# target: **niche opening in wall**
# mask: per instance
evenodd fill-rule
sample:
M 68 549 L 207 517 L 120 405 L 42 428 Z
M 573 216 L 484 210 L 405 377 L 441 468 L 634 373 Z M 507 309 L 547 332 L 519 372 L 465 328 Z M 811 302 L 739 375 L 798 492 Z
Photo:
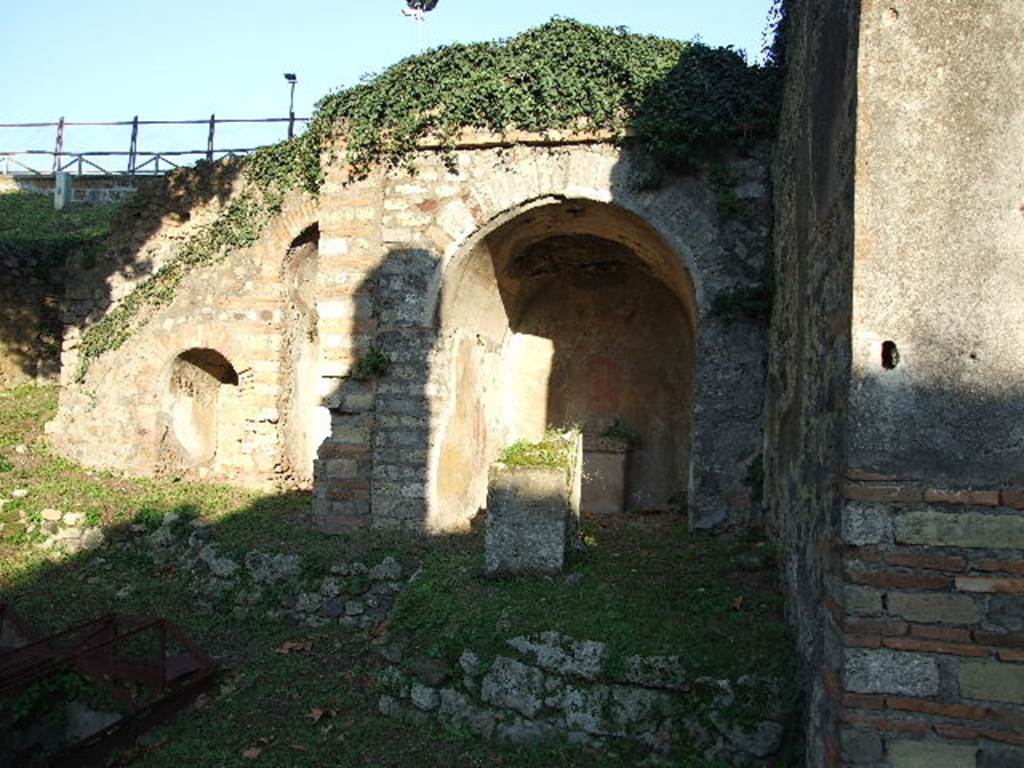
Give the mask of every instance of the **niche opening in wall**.
M 171 423 L 174 436 L 185 459 L 195 465 L 210 464 L 217 455 L 219 428 L 224 420 L 230 418 L 235 409 L 239 379 L 237 372 L 230 362 L 216 350 L 204 348 L 193 348 L 179 355 L 172 365 L 170 381 L 171 399 Z

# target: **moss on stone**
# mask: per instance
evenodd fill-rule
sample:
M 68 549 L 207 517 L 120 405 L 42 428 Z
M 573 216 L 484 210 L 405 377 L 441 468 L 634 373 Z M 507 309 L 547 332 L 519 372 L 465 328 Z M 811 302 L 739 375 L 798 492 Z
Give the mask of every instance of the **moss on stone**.
M 542 440 L 535 442 L 520 440 L 504 448 L 499 454 L 498 461 L 509 466 L 524 467 L 542 467 L 566 469 L 571 465 L 572 440 L 568 439 L 566 434 L 553 430 L 547 430 Z

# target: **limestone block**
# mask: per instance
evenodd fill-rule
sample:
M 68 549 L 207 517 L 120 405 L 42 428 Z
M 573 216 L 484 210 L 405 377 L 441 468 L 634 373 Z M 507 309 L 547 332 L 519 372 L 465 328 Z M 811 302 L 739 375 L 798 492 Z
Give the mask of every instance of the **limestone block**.
M 1024 518 L 1018 515 L 1004 515 L 963 512 L 948 513 L 928 511 L 908 513 L 897 518 L 895 524 L 895 536 L 898 543 L 906 544 L 996 549 L 1024 549 Z
M 887 604 L 890 613 L 916 622 L 929 623 L 973 624 L 981 621 L 982 615 L 977 603 L 973 598 L 964 595 L 892 592 L 888 595 Z
M 892 513 L 886 505 L 857 502 L 849 502 L 844 509 L 842 519 L 842 537 L 844 542 L 850 545 L 859 546 L 883 543 L 891 538 L 891 521 Z
M 873 650 L 851 649 L 846 652 L 844 678 L 846 690 L 857 693 L 886 693 L 910 696 L 932 696 L 937 694 L 939 686 L 939 672 L 935 659 L 917 654 L 884 650 Z
M 536 467 L 513 467 L 497 464 L 492 467 L 489 481 L 485 538 L 485 570 L 488 574 L 560 571 L 564 563 L 567 523 L 571 513 L 567 496 L 566 471 L 560 468 Z
M 624 511 L 627 454 L 625 443 L 618 440 L 602 439 L 588 442 L 584 445 L 581 508 L 590 514 L 618 514 Z
M 537 714 L 542 708 L 544 675 L 540 670 L 521 663 L 507 657 L 498 656 L 482 682 L 481 695 L 485 702 L 493 705 L 512 709 L 529 718 Z
M 879 616 L 882 611 L 882 595 L 880 591 L 865 587 L 846 585 L 843 590 L 843 606 L 848 613 L 865 616 Z
M 889 765 L 893 768 L 974 768 L 976 763 L 977 746 L 957 745 L 938 742 L 907 740 L 888 744 Z
M 857 729 L 843 729 L 841 733 L 841 757 L 849 763 L 856 765 L 868 764 L 872 765 L 881 761 L 883 753 L 883 747 L 880 735 L 872 731 Z
M 571 675 L 593 680 L 601 674 L 607 653 L 607 648 L 604 643 L 588 640 L 576 640 L 553 631 L 548 631 L 532 637 L 517 637 L 507 641 L 508 645 L 523 654 L 531 657 L 542 669 L 562 675 Z
M 1024 667 L 1012 664 L 993 662 L 970 662 L 961 664 L 958 670 L 958 678 L 961 694 L 964 698 L 1020 704 L 1024 704 Z

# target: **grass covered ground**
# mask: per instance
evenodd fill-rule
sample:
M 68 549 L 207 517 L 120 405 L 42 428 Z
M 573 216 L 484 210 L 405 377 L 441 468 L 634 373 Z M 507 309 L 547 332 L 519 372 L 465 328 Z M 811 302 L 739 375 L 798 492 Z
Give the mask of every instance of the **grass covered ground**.
M 432 655 L 453 662 L 466 647 L 485 657 L 501 652 L 505 640 L 519 634 L 550 630 L 609 643 L 613 661 L 634 653 L 676 653 L 702 673 L 733 677 L 755 670 L 792 678 L 792 647 L 783 620 L 770 548 L 753 537 L 693 535 L 676 516 L 633 517 L 584 525 L 584 546 L 573 554 L 565 575 L 494 580 L 483 578 L 481 533 L 427 540 L 369 533 L 328 538 L 307 525 L 308 495 L 297 493 L 258 495 L 230 487 L 125 478 L 86 470 L 57 457 L 45 445 L 41 425 L 55 413 L 55 390 L 27 387 L 0 393 L 0 499 L 9 500 L 2 508 L 32 518 L 46 508 L 82 512 L 89 524 L 104 528 L 106 543 L 95 551 L 62 558 L 39 550 L 30 529 L 0 536 L 0 602 L 8 602 L 41 630 L 50 630 L 109 611 L 165 616 L 183 627 L 224 669 L 210 694 L 115 760 L 118 765 L 186 766 L 610 766 L 634 764 L 630 753 L 560 745 L 524 749 L 488 743 L 434 726 L 415 726 L 377 715 L 377 672 L 384 666 L 379 650 L 396 639 L 406 641 L 409 655 Z M 221 554 L 241 561 L 254 551 L 299 555 L 302 579 L 322 578 L 333 564 L 358 560 L 372 565 L 390 554 L 402 564 L 405 577 L 421 567 L 418 577 L 399 592 L 391 618 L 361 632 L 332 623 L 312 628 L 287 615 L 269 619 L 263 608 L 241 615 L 233 598 L 198 600 L 196 576 L 175 559 L 154 562 L 139 530 L 156 531 L 167 513 L 179 514 L 186 533 L 192 520 L 200 521 Z M 680 766 L 704 765 L 698 757 L 683 758 Z
M 77 204 L 60 211 L 55 210 L 52 195 L 26 192 L 0 193 L 0 252 L 4 249 L 31 258 L 44 270 L 60 267 L 68 255 L 77 250 L 89 251 L 100 246 L 110 233 L 120 206 L 115 203 L 88 205 Z

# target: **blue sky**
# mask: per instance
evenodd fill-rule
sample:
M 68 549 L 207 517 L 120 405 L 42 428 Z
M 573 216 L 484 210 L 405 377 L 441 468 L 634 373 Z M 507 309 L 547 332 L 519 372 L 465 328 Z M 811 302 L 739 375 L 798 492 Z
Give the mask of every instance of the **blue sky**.
M 297 72 L 296 113 L 306 117 L 320 97 L 420 50 L 416 23 L 401 14 L 405 0 L 177 0 L 173 3 L 133 0 L 0 0 L 4 7 L 0 22 L 5 44 L 0 49 L 0 67 L 9 74 L 0 101 L 0 123 L 67 120 L 181 119 L 284 116 L 288 109 L 288 89 L 282 73 Z M 771 0 L 517 0 L 441 0 L 423 29 L 423 47 L 506 37 L 559 15 L 603 25 L 624 26 L 630 30 L 741 48 L 758 56 Z M 195 148 L 205 146 L 206 128 L 153 127 L 140 134 L 140 149 Z M 128 129 L 67 129 L 65 148 L 127 149 Z M 268 143 L 284 136 L 283 125 L 252 129 L 218 127 L 218 146 Z M 0 150 L 53 147 L 53 129 L 0 130 Z

